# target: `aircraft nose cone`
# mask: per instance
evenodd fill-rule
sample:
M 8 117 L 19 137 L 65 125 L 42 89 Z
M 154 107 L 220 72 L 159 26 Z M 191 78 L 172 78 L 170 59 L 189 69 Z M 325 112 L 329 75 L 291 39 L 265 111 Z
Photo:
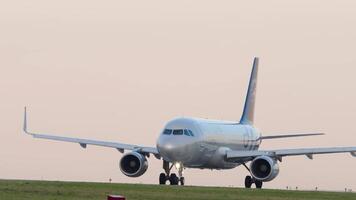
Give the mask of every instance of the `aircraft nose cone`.
M 168 160 L 173 161 L 175 159 L 174 157 L 176 149 L 176 147 L 175 143 L 171 139 L 165 138 L 160 138 L 157 143 L 157 148 L 160 153 L 163 157 L 164 158 Z
M 165 140 L 160 140 L 157 144 L 157 146 L 161 153 L 162 152 L 172 152 L 174 150 L 174 146 L 173 142 Z
M 165 161 L 173 162 L 190 163 L 193 158 L 196 154 L 195 148 L 192 147 L 193 142 L 191 138 L 187 136 L 165 136 L 163 135 L 158 139 L 157 144 L 157 148 L 160 154 Z

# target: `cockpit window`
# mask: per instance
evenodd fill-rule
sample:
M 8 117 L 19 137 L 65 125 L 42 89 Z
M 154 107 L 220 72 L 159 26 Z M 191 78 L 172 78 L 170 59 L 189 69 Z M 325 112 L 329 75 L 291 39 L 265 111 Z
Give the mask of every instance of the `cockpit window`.
M 169 135 L 172 133 L 172 129 L 166 129 L 162 132 L 164 133 L 162 134 Z
M 163 133 L 161 134 L 167 135 L 171 135 L 173 132 L 173 135 L 183 135 L 191 137 L 194 137 L 194 135 L 192 131 L 188 129 L 164 129 Z
M 191 136 L 188 130 L 186 129 L 184 129 L 184 135 L 189 136 Z
M 183 135 L 183 129 L 175 129 L 177 130 L 173 130 L 173 135 Z

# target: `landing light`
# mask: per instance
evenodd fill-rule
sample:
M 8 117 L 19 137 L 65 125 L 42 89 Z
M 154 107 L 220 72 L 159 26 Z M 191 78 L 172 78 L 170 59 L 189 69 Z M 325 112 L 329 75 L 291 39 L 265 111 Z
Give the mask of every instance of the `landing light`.
M 178 171 L 180 169 L 182 165 L 180 164 L 182 163 L 177 162 L 175 163 L 175 167 Z

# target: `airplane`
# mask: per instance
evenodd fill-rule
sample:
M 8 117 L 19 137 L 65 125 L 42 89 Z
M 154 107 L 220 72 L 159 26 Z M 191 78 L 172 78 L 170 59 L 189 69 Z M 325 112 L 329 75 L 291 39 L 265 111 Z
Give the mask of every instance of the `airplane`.
M 67 142 L 77 143 L 83 148 L 92 145 L 114 148 L 123 154 L 127 149 L 129 152 L 123 155 L 119 163 L 119 167 L 122 173 L 129 177 L 138 177 L 144 174 L 148 168 L 148 163 L 147 159 L 151 154 L 158 159 L 162 159 L 164 173 L 159 174 L 159 184 L 166 184 L 168 180 L 171 185 L 185 185 L 185 180 L 183 174 L 183 170 L 187 168 L 210 169 L 232 169 L 239 166 L 244 166 L 247 170 L 249 175 L 245 177 L 245 188 L 251 188 L 252 184 L 255 184 L 256 188 L 262 188 L 263 182 L 271 181 L 277 177 L 279 173 L 279 164 L 284 156 L 298 156 L 303 155 L 312 160 L 314 154 L 349 153 L 356 158 L 356 147 L 305 148 L 266 150 L 259 150 L 260 143 L 265 140 L 284 138 L 323 135 L 323 133 L 285 134 L 279 135 L 262 136 L 261 131 L 254 126 L 254 115 L 259 57 L 254 57 L 253 65 L 242 115 L 239 122 L 233 121 L 210 120 L 198 118 L 181 117 L 173 119 L 166 124 L 159 135 L 156 143 L 156 147 L 149 147 L 131 144 L 57 136 L 50 134 L 31 133 L 27 128 L 27 112 L 25 106 L 23 130 L 24 132 L 37 138 Z M 178 176 L 171 172 L 174 165 L 178 172 Z

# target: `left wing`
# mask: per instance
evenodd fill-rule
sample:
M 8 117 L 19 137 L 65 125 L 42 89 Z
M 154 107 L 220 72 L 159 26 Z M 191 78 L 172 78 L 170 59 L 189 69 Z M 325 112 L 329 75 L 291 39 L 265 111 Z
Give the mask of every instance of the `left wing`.
M 81 147 L 86 148 L 87 145 L 93 145 L 105 147 L 116 148 L 119 152 L 124 153 L 124 150 L 130 150 L 139 152 L 147 155 L 149 154 L 153 154 L 156 158 L 160 159 L 160 156 L 158 151 L 157 148 L 153 147 L 148 147 L 136 145 L 128 144 L 113 142 L 94 140 L 84 139 L 67 137 L 57 136 L 45 134 L 40 134 L 29 132 L 27 129 L 27 115 L 26 106 L 25 108 L 24 118 L 23 131 L 27 134 L 31 135 L 35 138 L 38 138 L 52 140 L 67 142 L 78 143 Z
M 316 154 L 322 154 L 343 153 L 349 153 L 353 156 L 356 157 L 356 147 L 331 147 L 329 148 L 311 148 L 289 149 L 270 150 L 264 151 L 260 150 L 252 151 L 235 151 L 231 150 L 226 152 L 226 159 L 230 161 L 247 161 L 252 160 L 256 157 L 261 156 L 266 156 L 273 157 L 281 161 L 283 156 L 295 156 L 304 155 L 308 157 L 309 159 L 313 159 L 313 155 Z

